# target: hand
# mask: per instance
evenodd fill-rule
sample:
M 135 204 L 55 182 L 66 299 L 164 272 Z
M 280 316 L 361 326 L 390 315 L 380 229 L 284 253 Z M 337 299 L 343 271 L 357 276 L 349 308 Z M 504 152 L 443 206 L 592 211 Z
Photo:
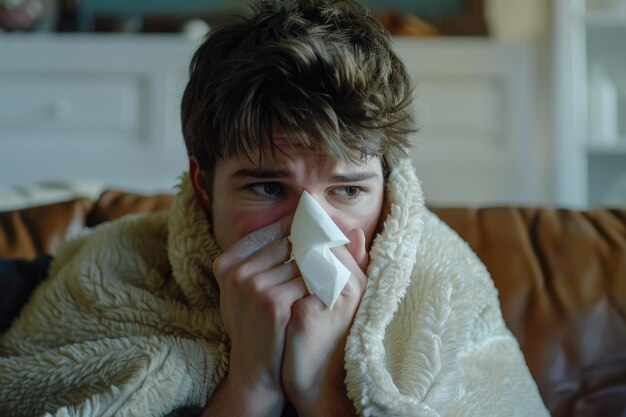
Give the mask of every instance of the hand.
M 285 263 L 290 257 L 290 247 L 286 237 L 292 219 L 288 216 L 275 223 L 258 230 L 244 237 L 216 259 L 213 266 L 215 276 L 220 289 L 220 307 L 225 329 L 231 340 L 230 368 L 227 377 L 218 390 L 217 397 L 237 403 L 244 415 L 279 415 L 285 404 L 281 381 L 281 368 L 286 327 L 291 315 L 291 305 L 306 294 L 306 287 L 294 262 Z
M 352 273 L 349 280 L 332 310 L 329 310 L 317 296 L 309 295 L 295 302 L 292 308 L 292 316 L 287 326 L 286 343 L 283 364 L 282 377 L 286 395 L 292 403 L 300 416 L 321 415 L 356 415 L 352 402 L 347 396 L 345 384 L 344 353 L 347 336 L 356 311 L 366 287 L 367 278 L 364 272 L 369 261 L 365 244 L 365 237 L 362 229 L 353 229 L 348 236 L 350 242 L 347 246 L 335 248 L 333 252 Z

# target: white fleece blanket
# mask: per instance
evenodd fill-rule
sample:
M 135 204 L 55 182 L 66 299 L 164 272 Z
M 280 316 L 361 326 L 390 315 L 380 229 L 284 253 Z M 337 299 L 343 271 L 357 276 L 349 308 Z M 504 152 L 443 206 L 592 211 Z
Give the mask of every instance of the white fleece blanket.
M 203 406 L 227 372 L 229 345 L 220 320 L 217 287 L 211 273 L 212 261 L 220 252 L 211 235 L 206 214 L 196 202 L 190 184 L 184 179 L 171 211 L 149 215 L 132 216 L 91 230 L 62 247 L 52 267 L 50 278 L 39 287 L 17 321 L 0 340 L 0 415 L 23 416 L 49 415 L 60 416 L 162 416 L 185 406 Z M 390 174 L 386 196 L 390 209 L 381 234 L 374 241 L 370 258 L 368 285 L 349 336 L 345 358 L 347 389 L 360 415 L 367 416 L 548 416 L 517 343 L 503 323 L 495 288 L 488 272 L 464 242 L 424 207 L 420 185 L 408 160 Z

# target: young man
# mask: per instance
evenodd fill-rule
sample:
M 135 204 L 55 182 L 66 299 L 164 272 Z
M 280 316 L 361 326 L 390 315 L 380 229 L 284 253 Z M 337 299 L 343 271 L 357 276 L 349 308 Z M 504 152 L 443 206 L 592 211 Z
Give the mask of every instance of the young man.
M 100 227 L 69 243 L 60 252 L 49 275 L 0 344 L 0 415 L 133 415 L 278 416 L 291 413 L 303 416 L 440 416 L 547 416 L 518 346 L 502 320 L 495 289 L 484 267 L 463 241 L 424 207 L 420 186 L 406 155 L 414 129 L 411 113 L 411 87 L 403 67 L 391 50 L 389 34 L 353 1 L 264 1 L 250 17 L 230 20 L 215 29 L 194 56 L 182 106 L 183 129 L 191 164 L 170 212 L 129 218 Z M 350 270 L 350 279 L 331 310 L 309 292 L 291 255 L 290 233 L 294 210 L 306 190 L 351 241 L 333 253 Z

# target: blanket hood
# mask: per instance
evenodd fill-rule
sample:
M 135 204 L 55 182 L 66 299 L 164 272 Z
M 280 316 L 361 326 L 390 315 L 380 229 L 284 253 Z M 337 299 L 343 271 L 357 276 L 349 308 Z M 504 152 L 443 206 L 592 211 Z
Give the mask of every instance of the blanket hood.
M 212 264 L 221 251 L 213 237 L 208 215 L 198 201 L 193 190 L 188 174 L 182 174 L 176 197 L 170 211 L 168 222 L 168 257 L 171 265 L 174 278 L 178 284 L 188 304 L 194 307 L 202 309 L 210 308 L 219 309 L 219 289 L 213 277 Z
M 422 239 L 425 207 L 422 189 L 410 161 L 406 160 L 391 172 L 388 179 L 386 200 L 390 211 L 385 221 L 383 232 L 375 239 L 370 254 L 370 263 L 368 267 L 368 284 L 353 323 L 346 347 L 345 364 L 347 373 L 346 380 L 349 397 L 354 401 L 358 412 L 377 416 L 381 409 L 366 410 L 371 404 L 395 403 L 399 410 L 404 408 L 401 403 L 407 401 L 413 403 L 410 408 L 414 406 L 414 400 L 400 393 L 386 365 L 391 360 L 385 347 L 386 330 L 394 317 L 411 281 L 417 253 Z M 429 415 L 428 410 L 422 410 L 423 415 Z

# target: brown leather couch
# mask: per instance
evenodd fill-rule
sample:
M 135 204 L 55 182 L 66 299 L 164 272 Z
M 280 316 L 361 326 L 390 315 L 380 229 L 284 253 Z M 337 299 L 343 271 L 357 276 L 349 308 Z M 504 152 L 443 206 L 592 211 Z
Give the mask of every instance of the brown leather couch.
M 504 318 L 519 342 L 546 404 L 554 417 L 626 416 L 626 209 L 612 210 L 602 209 L 583 211 L 537 208 L 495 207 L 478 209 L 460 208 L 433 208 L 435 212 L 465 239 L 487 266 L 499 290 Z M 16 211 L 0 213 L 0 256 L 30 258 L 42 253 L 54 253 L 66 237 L 86 226 L 90 227 L 132 212 L 147 212 L 169 208 L 172 196 L 164 195 L 147 197 L 118 191 L 107 191 L 96 201 L 81 199 Z

